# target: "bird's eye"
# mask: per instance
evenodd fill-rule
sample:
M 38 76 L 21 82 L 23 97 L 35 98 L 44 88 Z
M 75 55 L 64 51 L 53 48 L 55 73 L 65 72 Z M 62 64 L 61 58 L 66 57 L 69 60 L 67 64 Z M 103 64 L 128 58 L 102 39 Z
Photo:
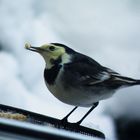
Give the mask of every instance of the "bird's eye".
M 50 46 L 49 49 L 50 51 L 54 51 L 55 49 L 55 47 L 54 46 Z

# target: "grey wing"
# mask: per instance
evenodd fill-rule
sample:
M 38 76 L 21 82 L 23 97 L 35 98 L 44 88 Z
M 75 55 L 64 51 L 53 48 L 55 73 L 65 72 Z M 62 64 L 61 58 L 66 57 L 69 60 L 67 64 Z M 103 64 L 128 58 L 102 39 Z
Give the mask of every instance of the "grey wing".
M 80 77 L 79 80 L 80 84 L 89 86 L 93 86 L 97 84 L 102 83 L 105 81 L 109 80 L 111 77 L 110 73 L 109 73 L 105 71 L 101 71 L 103 72 L 98 72 L 100 73 L 93 75 L 95 74 L 91 75 L 85 75 Z
M 113 73 L 115 74 L 119 74 L 111 70 L 101 66 L 102 65 L 90 65 L 87 63 L 83 63 L 82 65 L 79 61 L 79 63 L 69 64 L 65 67 L 65 71 L 64 75 L 69 79 L 66 80 L 70 80 L 67 82 L 69 82 L 80 85 L 87 85 L 91 86 L 96 84 L 101 83 L 110 79 L 111 78 Z

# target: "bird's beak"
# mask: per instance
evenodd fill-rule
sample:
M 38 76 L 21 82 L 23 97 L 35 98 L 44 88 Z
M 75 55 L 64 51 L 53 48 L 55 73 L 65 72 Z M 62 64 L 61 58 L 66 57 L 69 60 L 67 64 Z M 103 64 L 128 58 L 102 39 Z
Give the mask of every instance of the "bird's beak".
M 32 51 L 40 53 L 43 51 L 44 51 L 44 49 L 40 47 L 34 47 L 27 43 L 26 42 L 25 47 L 26 49 Z
M 43 52 L 43 49 L 39 47 L 35 47 L 31 46 L 30 48 L 27 48 L 28 50 L 33 51 L 40 53 L 42 50 Z

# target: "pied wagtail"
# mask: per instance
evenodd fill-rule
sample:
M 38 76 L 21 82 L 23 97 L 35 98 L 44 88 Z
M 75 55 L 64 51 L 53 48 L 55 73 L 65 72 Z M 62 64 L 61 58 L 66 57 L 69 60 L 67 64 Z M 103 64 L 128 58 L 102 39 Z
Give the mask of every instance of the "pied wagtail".
M 140 84 L 140 80 L 137 80 L 123 76 L 109 68 L 103 66 L 91 58 L 74 50 L 70 48 L 65 45 L 57 43 L 52 43 L 48 44 L 45 44 L 40 47 L 34 47 L 29 44 L 25 44 L 25 48 L 29 50 L 34 51 L 40 54 L 44 59 L 46 63 L 46 66 L 44 72 L 44 76 L 46 85 L 51 93 L 58 99 L 63 102 L 67 104 L 74 105 L 75 107 L 68 115 L 63 118 L 63 122 L 67 122 L 67 120 L 70 115 L 78 106 L 85 107 L 91 107 L 89 111 L 85 114 L 83 118 L 79 121 L 77 122 L 78 126 L 90 112 L 97 106 L 99 101 L 110 97 L 115 93 L 115 91 L 123 87 L 127 87 L 131 86 L 138 85 Z

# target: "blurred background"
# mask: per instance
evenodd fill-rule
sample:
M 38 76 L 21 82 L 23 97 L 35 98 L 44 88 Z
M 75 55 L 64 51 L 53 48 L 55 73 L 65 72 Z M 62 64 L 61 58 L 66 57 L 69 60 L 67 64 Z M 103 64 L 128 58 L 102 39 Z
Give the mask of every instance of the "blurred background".
M 0 0 L 0 82 L 0 104 L 10 105 L 61 119 L 74 107 L 65 104 L 57 100 L 47 89 L 44 82 L 43 75 L 45 64 L 43 59 L 37 54 L 24 49 L 24 44 L 28 42 L 35 46 L 39 46 L 46 43 L 57 42 L 64 44 L 93 58 L 103 65 L 109 67 L 122 74 L 128 76 L 135 78 L 140 79 L 140 0 L 134 0 L 72 0 L 26 0 L 22 1 L 16 0 L 8 1 L 10 0 Z M 119 139 L 122 140 L 137 139 L 139 135 L 140 125 L 140 86 L 137 86 L 120 90 L 111 98 L 100 102 L 100 104 L 84 121 L 82 125 L 100 130 L 100 131 L 104 132 L 108 140 L 115 140 Z M 72 114 L 68 121 L 74 122 L 78 121 L 89 108 L 80 108 Z

